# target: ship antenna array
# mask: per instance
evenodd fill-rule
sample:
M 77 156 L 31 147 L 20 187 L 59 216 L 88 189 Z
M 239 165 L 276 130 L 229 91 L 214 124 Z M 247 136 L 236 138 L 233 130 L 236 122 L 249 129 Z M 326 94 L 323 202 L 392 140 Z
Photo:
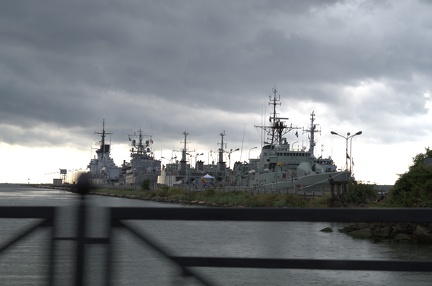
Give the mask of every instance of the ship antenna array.
M 227 146 L 227 143 L 224 143 L 224 136 L 226 136 L 226 135 L 225 131 L 224 131 L 220 133 L 221 139 L 221 143 L 217 143 L 221 145 L 221 147 L 219 149 L 219 162 L 223 162 L 223 158 L 224 148 L 228 147 Z
M 309 152 L 312 154 L 310 155 L 314 155 L 314 148 L 316 143 L 315 140 L 315 133 L 317 133 L 321 134 L 321 129 L 317 130 L 317 128 L 319 125 L 320 124 L 315 124 L 315 115 L 314 111 L 312 111 L 310 121 L 311 119 L 310 128 L 308 129 L 303 129 L 303 133 L 310 133 L 309 142 Z
M 132 141 L 132 146 L 137 147 L 137 153 L 139 154 L 144 154 L 142 153 L 146 152 L 145 147 L 148 147 L 152 144 L 152 139 L 151 135 L 143 134 L 142 130 L 140 128 L 138 131 L 138 136 L 135 131 L 134 134 L 128 134 L 129 140 L 130 141 Z M 144 136 L 149 138 L 148 142 L 148 145 L 146 142 L 146 146 L 144 146 L 143 142 L 143 138 Z M 136 145 L 136 141 L 131 139 L 131 137 L 134 138 L 134 137 L 138 137 L 138 145 Z M 152 153 L 152 149 L 150 152 Z
M 184 141 L 179 143 L 183 143 L 184 149 L 183 147 L 182 154 L 182 161 L 186 162 L 187 145 L 188 141 L 187 143 L 187 137 L 189 134 L 188 132 L 184 131 L 183 133 L 184 137 Z
M 103 128 L 102 132 L 95 132 L 95 134 L 97 134 L 101 135 L 102 140 L 101 143 L 103 153 L 102 154 L 102 158 L 104 158 L 105 150 L 105 139 L 106 135 L 110 135 L 113 133 L 109 133 L 105 132 L 105 121 L 103 118 Z
M 273 105 L 273 111 L 269 118 L 269 122 L 271 123 L 271 126 L 254 126 L 260 128 L 266 132 L 269 137 L 267 139 L 271 142 L 263 142 L 266 144 L 282 143 L 282 136 L 290 131 L 294 129 L 299 129 L 298 127 L 294 127 L 285 125 L 284 121 L 290 119 L 283 117 L 278 117 L 278 113 L 276 111 L 276 106 L 281 106 L 280 95 L 277 95 L 277 91 L 276 87 L 272 87 L 273 96 L 269 96 L 270 100 L 269 105 Z

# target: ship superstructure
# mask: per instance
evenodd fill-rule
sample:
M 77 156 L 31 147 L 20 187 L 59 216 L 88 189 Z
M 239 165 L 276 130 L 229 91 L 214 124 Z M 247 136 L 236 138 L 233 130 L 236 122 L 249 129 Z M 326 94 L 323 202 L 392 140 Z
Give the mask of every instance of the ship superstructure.
M 291 188 L 295 188 L 299 189 L 329 187 L 329 180 L 338 181 L 347 181 L 350 174 L 346 171 L 340 172 L 336 171 L 336 167 L 331 158 L 316 158 L 314 154 L 315 136 L 317 129 L 315 122 L 315 113 L 311 112 L 311 123 L 308 129 L 302 131 L 309 134 L 309 149 L 304 148 L 294 150 L 293 146 L 289 144 L 285 136 L 287 133 L 295 131 L 296 137 L 300 128 L 285 124 L 288 118 L 280 117 L 277 112 L 276 107 L 281 104 L 276 88 L 273 88 L 273 96 L 271 96 L 269 104 L 273 106 L 272 114 L 269 119 L 271 125 L 259 126 L 254 126 L 262 129 L 266 136 L 265 140 L 262 147 L 259 159 L 252 159 L 247 163 L 236 162 L 234 169 L 236 176 L 236 185 L 254 188 L 263 189 L 279 190 Z
M 184 137 L 184 141 L 182 142 L 183 146 L 181 150 L 181 159 L 177 161 L 177 156 L 173 156 L 170 162 L 163 167 L 160 175 L 157 180 L 157 183 L 161 185 L 168 185 L 168 186 L 185 184 L 186 183 L 192 181 L 192 169 L 186 157 L 190 154 L 187 148 L 187 136 L 190 134 L 186 131 L 183 132 Z
M 100 145 L 96 152 L 96 156 L 92 159 L 87 167 L 91 176 L 92 183 L 97 185 L 114 183 L 119 181 L 121 177 L 122 169 L 116 165 L 110 155 L 111 144 L 106 141 L 106 136 L 112 134 L 105 131 L 105 122 L 103 119 L 103 125 L 102 132 L 95 132 L 95 134 L 99 134 L 101 137 Z
M 218 161 L 216 164 L 213 160 L 211 164 L 206 164 L 201 160 L 197 160 L 198 156 L 204 155 L 204 153 L 200 153 L 194 150 L 189 150 L 187 146 L 188 143 L 187 138 L 189 133 L 185 131 L 183 133 L 184 139 L 181 143 L 184 147 L 180 150 L 181 154 L 181 158 L 179 161 L 176 156 L 172 156 L 169 163 L 162 167 L 161 175 L 158 178 L 158 184 L 171 186 L 174 185 L 187 185 L 189 188 L 198 189 L 202 188 L 202 180 L 210 177 L 219 181 L 227 178 L 226 173 L 227 171 L 225 163 L 223 159 L 224 149 L 223 136 L 225 136 L 225 132 L 221 132 L 222 140 L 221 147 L 218 151 Z M 195 158 L 195 163 L 193 164 L 192 159 Z
M 124 162 L 124 183 L 127 185 L 141 185 L 145 180 L 149 180 L 151 184 L 155 184 L 158 176 L 160 175 L 161 167 L 161 162 L 162 161 L 155 159 L 152 147 L 153 143 L 152 135 L 144 135 L 141 129 L 129 135 L 130 147 L 130 162 Z

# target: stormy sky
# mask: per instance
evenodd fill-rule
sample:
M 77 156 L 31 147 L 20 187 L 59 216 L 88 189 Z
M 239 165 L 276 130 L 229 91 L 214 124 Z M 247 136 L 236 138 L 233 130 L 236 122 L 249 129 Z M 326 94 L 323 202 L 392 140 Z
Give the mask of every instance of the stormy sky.
M 100 139 L 95 133 L 101 130 L 103 119 L 117 155 L 114 159 L 118 165 L 128 158 L 128 135 L 140 129 L 152 136 L 157 157 L 169 157 L 182 148 L 183 132 L 187 130 L 190 149 L 201 153 L 220 148 L 220 132 L 226 131 L 226 149 L 242 148 L 231 159 L 245 161 L 250 154 L 256 157 L 262 137 L 254 126 L 268 121 L 270 107 L 267 102 L 275 85 L 281 98 L 280 115 L 289 118 L 288 125 L 307 128 L 311 111 L 315 112 L 321 133 L 317 137 L 316 155 L 331 156 L 341 168 L 345 165 L 345 139 L 330 135 L 331 130 L 344 135 L 362 130 L 363 134 L 352 141 L 357 179 L 391 185 L 400 173 L 406 172 L 414 156 L 429 146 L 432 124 L 431 118 L 432 20 L 432 4 L 427 1 L 141 1 L 130 0 L 42 1 L 6 1 L 0 4 L 0 138 L 1 182 L 34 180 L 43 173 L 60 168 L 85 168 L 92 157 L 90 147 Z M 295 147 L 308 146 L 307 134 L 301 132 L 300 138 L 288 133 L 287 138 Z

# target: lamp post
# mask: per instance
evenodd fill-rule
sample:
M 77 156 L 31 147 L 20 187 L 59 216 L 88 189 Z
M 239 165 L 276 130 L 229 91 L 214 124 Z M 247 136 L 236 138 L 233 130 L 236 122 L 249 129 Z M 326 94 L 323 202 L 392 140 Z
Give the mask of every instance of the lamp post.
M 230 162 L 231 154 L 232 153 L 239 150 L 239 148 L 234 149 L 236 150 L 230 149 L 228 156 L 229 160 L 229 168 L 231 168 Z
M 354 134 L 350 137 L 350 170 L 352 174 L 353 172 L 353 164 L 352 149 L 352 141 L 353 137 L 358 136 L 356 135 L 361 135 L 362 133 L 362 131 L 360 131 Z
M 198 156 L 204 155 L 204 153 L 196 153 L 195 156 L 195 167 L 196 169 L 197 160 Z
M 253 147 L 249 149 L 248 160 L 250 160 L 250 152 L 252 149 L 256 149 L 258 147 Z
M 346 171 L 348 171 L 348 158 L 350 158 L 350 167 L 349 171 L 351 171 L 352 163 L 351 165 L 352 159 L 351 161 L 352 138 L 355 136 L 362 134 L 362 131 L 358 131 L 357 133 L 351 135 L 351 133 L 349 132 L 347 132 L 347 136 L 344 136 L 337 133 L 333 131 L 331 131 L 332 136 L 333 135 L 336 135 L 341 137 L 345 139 L 346 141 L 346 152 L 345 156 L 346 160 Z M 348 155 L 348 140 L 351 139 L 350 143 L 350 155 Z

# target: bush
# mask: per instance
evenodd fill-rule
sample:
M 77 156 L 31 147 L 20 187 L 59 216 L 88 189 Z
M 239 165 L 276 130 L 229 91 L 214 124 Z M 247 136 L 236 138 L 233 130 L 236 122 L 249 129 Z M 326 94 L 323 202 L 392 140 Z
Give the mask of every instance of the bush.
M 374 185 L 366 184 L 360 184 L 355 181 L 348 183 L 348 188 L 345 199 L 345 202 L 350 205 L 365 205 L 370 203 L 376 201 L 377 197 L 377 192 L 373 189 Z
M 205 188 L 204 195 L 204 196 L 208 198 L 210 197 L 214 197 L 215 195 L 215 190 L 212 188 L 207 188 L 206 190 Z
M 426 147 L 425 153 L 417 154 L 413 159 L 413 164 L 411 165 L 406 173 L 399 175 L 399 179 L 395 183 L 394 187 L 390 191 L 388 197 L 384 200 L 383 205 L 389 205 L 397 207 L 432 207 L 432 166 L 425 163 L 425 158 L 432 158 L 432 150 Z
M 150 181 L 149 179 L 145 179 L 142 183 L 141 185 L 141 189 L 145 191 L 149 191 L 150 189 Z

